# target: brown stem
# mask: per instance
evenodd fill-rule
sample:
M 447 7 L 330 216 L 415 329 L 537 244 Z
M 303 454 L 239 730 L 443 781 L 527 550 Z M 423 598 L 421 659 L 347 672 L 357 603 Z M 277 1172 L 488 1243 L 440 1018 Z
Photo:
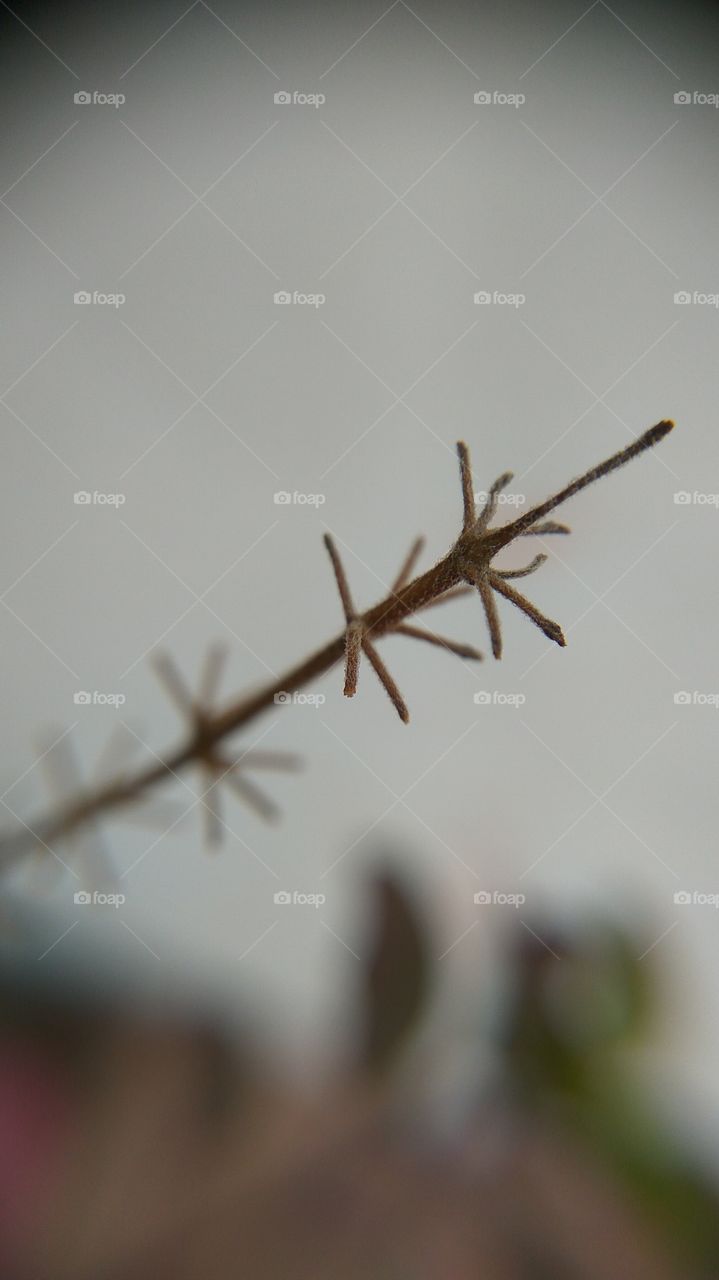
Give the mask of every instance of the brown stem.
M 674 428 L 673 420 L 662 420 L 638 437 L 628 446 L 574 480 L 546 501 L 531 509 L 497 532 L 502 535 L 498 545 L 504 545 L 526 530 L 537 521 L 584 488 L 622 466 L 642 452 L 656 444 Z
M 74 802 L 59 812 L 29 824 L 20 833 L 4 838 L 0 844 L 0 866 L 10 866 L 40 842 L 51 849 L 53 842 L 69 835 L 99 815 L 132 803 L 150 788 L 174 777 L 192 762 L 206 757 L 208 745 L 216 744 L 253 720 L 274 705 L 278 695 L 297 691 L 327 672 L 344 657 L 346 644 L 345 631 L 283 674 L 214 715 L 208 713 L 200 738 L 195 731 L 172 754 L 125 779 L 113 782 Z M 406 586 L 397 595 L 391 594 L 363 616 L 366 631 L 376 636 L 384 634 L 395 624 L 461 581 L 450 554 L 434 567 Z
M 213 759 L 215 745 L 280 701 L 279 695 L 297 691 L 332 668 L 346 654 L 346 629 L 291 669 L 218 713 L 197 706 L 172 667 L 166 663 L 160 668 L 178 701 L 194 712 L 194 721 L 185 741 L 172 754 L 129 777 L 117 779 L 67 804 L 62 810 L 36 822 L 0 842 L 0 864 L 7 867 L 40 842 L 52 853 L 51 845 L 103 813 L 130 804 L 155 785 L 174 777 L 191 762 L 203 763 Z M 465 593 L 467 581 L 483 575 L 497 551 L 521 534 L 563 532 L 565 527 L 551 522 L 537 527 L 535 522 L 568 498 L 661 440 L 672 429 L 673 423 L 665 419 L 623 449 L 511 523 L 494 530 L 472 531 L 476 519 L 469 455 L 466 445 L 458 444 L 463 498 L 464 529 L 454 547 L 430 569 L 406 584 L 402 577 L 410 571 L 421 546 L 416 542 L 400 572 L 398 588 L 356 620 L 361 623 L 364 650 L 404 721 L 408 718 L 407 709 L 396 686 L 370 640 L 393 631 L 414 613 Z M 489 571 L 489 585 L 522 610 L 551 640 L 564 644 L 561 628 L 543 615 L 502 577 Z M 325 540 L 333 565 L 347 621 L 355 621 L 353 602 L 337 551 L 329 534 Z M 216 684 L 220 661 L 214 656 L 205 673 L 204 690 Z M 495 653 L 499 650 L 498 620 L 492 610 L 487 610 Z M 493 487 L 495 494 L 505 481 L 504 476 Z M 471 557 L 473 553 L 481 558 L 481 565 Z

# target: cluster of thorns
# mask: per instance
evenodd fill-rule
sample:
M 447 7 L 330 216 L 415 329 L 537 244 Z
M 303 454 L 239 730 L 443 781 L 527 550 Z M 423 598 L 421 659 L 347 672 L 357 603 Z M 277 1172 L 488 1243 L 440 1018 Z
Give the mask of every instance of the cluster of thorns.
M 566 643 L 561 626 L 547 617 L 510 582 L 533 574 L 548 558 L 544 553 L 537 554 L 523 569 L 496 569 L 492 563 L 494 556 L 517 537 L 569 534 L 569 526 L 543 517 L 582 488 L 607 474 L 662 438 L 674 424 L 665 419 L 633 443 L 516 520 L 504 526 L 491 527 L 501 496 L 513 479 L 513 472 L 505 472 L 494 482 L 479 513 L 476 508 L 469 451 L 464 441 L 457 444 L 463 502 L 463 524 L 460 536 L 445 561 L 439 562 L 461 583 L 437 592 L 411 611 L 415 612 L 477 591 L 484 610 L 494 659 L 502 657 L 502 634 L 495 592 L 521 610 L 548 638 L 563 647 Z M 382 630 L 439 645 L 463 659 L 482 660 L 481 651 L 402 621 L 382 627 L 383 618 L 374 621 L 375 610 L 369 615 L 356 612 L 347 578 L 333 537 L 327 532 L 324 539 L 332 563 L 346 621 L 344 695 L 352 698 L 357 691 L 361 653 L 365 654 L 403 722 L 410 720 L 407 706 L 371 639 L 373 631 Z M 402 602 L 402 592 L 409 582 L 424 545 L 424 538 L 417 538 L 390 589 L 390 601 Z M 443 588 L 448 575 L 439 574 L 439 585 Z M 385 618 L 393 611 L 387 608 Z
M 569 498 L 662 440 L 675 424 L 664 419 L 621 450 L 528 511 L 504 525 L 492 525 L 502 494 L 513 478 L 509 471 L 494 482 L 479 513 L 476 508 L 468 447 L 458 442 L 463 509 L 462 530 L 449 551 L 431 568 L 412 579 L 425 540 L 414 542 L 385 599 L 362 614 L 357 611 L 335 543 L 329 532 L 325 537 L 343 607 L 345 626 L 341 634 L 277 680 L 219 711 L 213 708 L 223 661 L 218 649 L 209 653 L 196 697 L 192 694 L 167 656 L 158 658 L 157 666 L 164 683 L 190 724 L 186 740 L 175 752 L 143 769 L 67 799 L 61 810 L 34 826 L 25 823 L 23 832 L 0 843 L 0 860 L 6 864 L 37 843 L 52 851 L 52 841 L 69 835 L 104 813 L 145 797 L 147 790 L 190 764 L 200 765 L 207 786 L 200 798 L 206 813 L 210 838 L 216 843 L 223 824 L 215 805 L 218 784 L 226 780 L 240 797 L 266 819 L 276 815 L 275 805 L 244 775 L 247 768 L 287 769 L 296 767 L 297 757 L 281 752 L 244 751 L 234 758 L 219 751 L 220 742 L 274 704 L 278 691 L 297 688 L 321 676 L 344 657 L 344 694 L 350 698 L 356 694 L 362 653 L 367 658 L 403 722 L 410 719 L 406 703 L 377 650 L 374 640 L 391 633 L 435 644 L 464 659 L 481 659 L 482 655 L 474 646 L 461 644 L 413 624 L 409 620 L 422 611 L 476 590 L 482 603 L 494 658 L 502 657 L 502 638 L 496 596 L 500 596 L 518 609 L 553 642 L 565 646 L 564 632 L 512 584 L 534 573 L 548 557 L 540 552 L 522 569 L 497 569 L 492 563 L 499 552 L 520 537 L 568 534 L 568 527 L 546 517 Z

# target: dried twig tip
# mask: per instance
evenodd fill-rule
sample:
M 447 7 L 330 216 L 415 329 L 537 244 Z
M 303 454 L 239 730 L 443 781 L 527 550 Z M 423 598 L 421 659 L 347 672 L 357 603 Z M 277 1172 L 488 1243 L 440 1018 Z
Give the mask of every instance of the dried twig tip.
M 673 428 L 674 422 L 666 418 L 638 436 L 627 446 L 592 468 L 547 499 L 504 526 L 491 527 L 501 493 L 511 480 L 511 473 L 505 472 L 491 487 L 480 515 L 476 517 L 469 453 L 465 442 L 458 442 L 464 510 L 463 528 L 454 548 L 455 563 L 461 580 L 477 588 L 485 613 L 494 656 L 500 658 L 502 651 L 501 629 L 492 591 L 498 592 L 517 606 L 551 639 L 562 646 L 566 643 L 561 628 L 543 615 L 521 594 L 508 586 L 508 579 L 529 576 L 544 562 L 545 556 L 538 556 L 524 569 L 502 571 L 491 569 L 492 559 L 518 536 L 569 533 L 568 526 L 541 519 L 586 487 L 611 473 L 663 439 Z

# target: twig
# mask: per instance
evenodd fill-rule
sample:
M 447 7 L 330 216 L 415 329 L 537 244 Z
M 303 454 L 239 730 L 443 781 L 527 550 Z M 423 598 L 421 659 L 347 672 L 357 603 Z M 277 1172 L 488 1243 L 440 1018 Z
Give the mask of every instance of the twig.
M 479 591 L 487 617 L 494 655 L 501 655 L 501 633 L 493 592 L 497 592 L 525 613 L 550 639 L 563 646 L 565 642 L 561 627 L 547 618 L 506 581 L 536 571 L 544 557 L 536 557 L 524 570 L 500 571 L 491 567 L 495 555 L 519 536 L 567 534 L 567 526 L 542 519 L 560 504 L 662 440 L 675 424 L 665 419 L 635 439 L 632 444 L 596 466 L 540 504 L 504 526 L 489 527 L 500 493 L 511 478 L 507 472 L 492 485 L 482 513 L 476 514 L 468 446 L 458 443 L 463 504 L 463 528 L 453 546 L 433 567 L 408 582 L 423 543 L 419 538 L 413 545 L 387 597 L 362 614 L 356 612 L 344 570 L 331 536 L 325 538 L 341 597 L 346 625 L 340 634 L 278 678 L 216 712 L 209 705 L 217 686 L 222 658 L 213 650 L 204 669 L 199 697 L 195 700 L 168 659 L 160 659 L 157 667 L 191 724 L 186 740 L 172 754 L 131 776 L 117 779 L 67 803 L 64 808 L 0 841 L 0 864 L 9 865 L 40 841 L 48 845 L 103 814 L 136 801 L 151 788 L 193 764 L 199 764 L 211 782 L 208 791 L 224 777 L 266 816 L 275 809 L 237 770 L 244 757 L 227 761 L 218 753 L 218 743 L 271 707 L 281 694 L 297 691 L 345 659 L 345 694 L 352 697 L 356 691 L 361 651 L 365 653 L 402 720 L 410 719 L 405 702 L 375 648 L 374 641 L 391 633 L 433 642 L 468 658 L 481 659 L 479 651 L 406 625 L 407 619 L 428 608 L 455 599 L 473 587 Z

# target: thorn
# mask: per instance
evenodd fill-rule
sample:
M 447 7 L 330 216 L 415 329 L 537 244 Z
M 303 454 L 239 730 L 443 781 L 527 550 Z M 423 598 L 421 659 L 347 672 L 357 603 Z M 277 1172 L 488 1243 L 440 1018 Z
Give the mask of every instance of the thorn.
M 467 445 L 462 441 L 458 441 L 456 445 L 460 463 L 460 473 L 463 501 L 463 531 L 467 531 L 474 525 L 476 517 L 474 493 L 473 489 L 470 456 Z

